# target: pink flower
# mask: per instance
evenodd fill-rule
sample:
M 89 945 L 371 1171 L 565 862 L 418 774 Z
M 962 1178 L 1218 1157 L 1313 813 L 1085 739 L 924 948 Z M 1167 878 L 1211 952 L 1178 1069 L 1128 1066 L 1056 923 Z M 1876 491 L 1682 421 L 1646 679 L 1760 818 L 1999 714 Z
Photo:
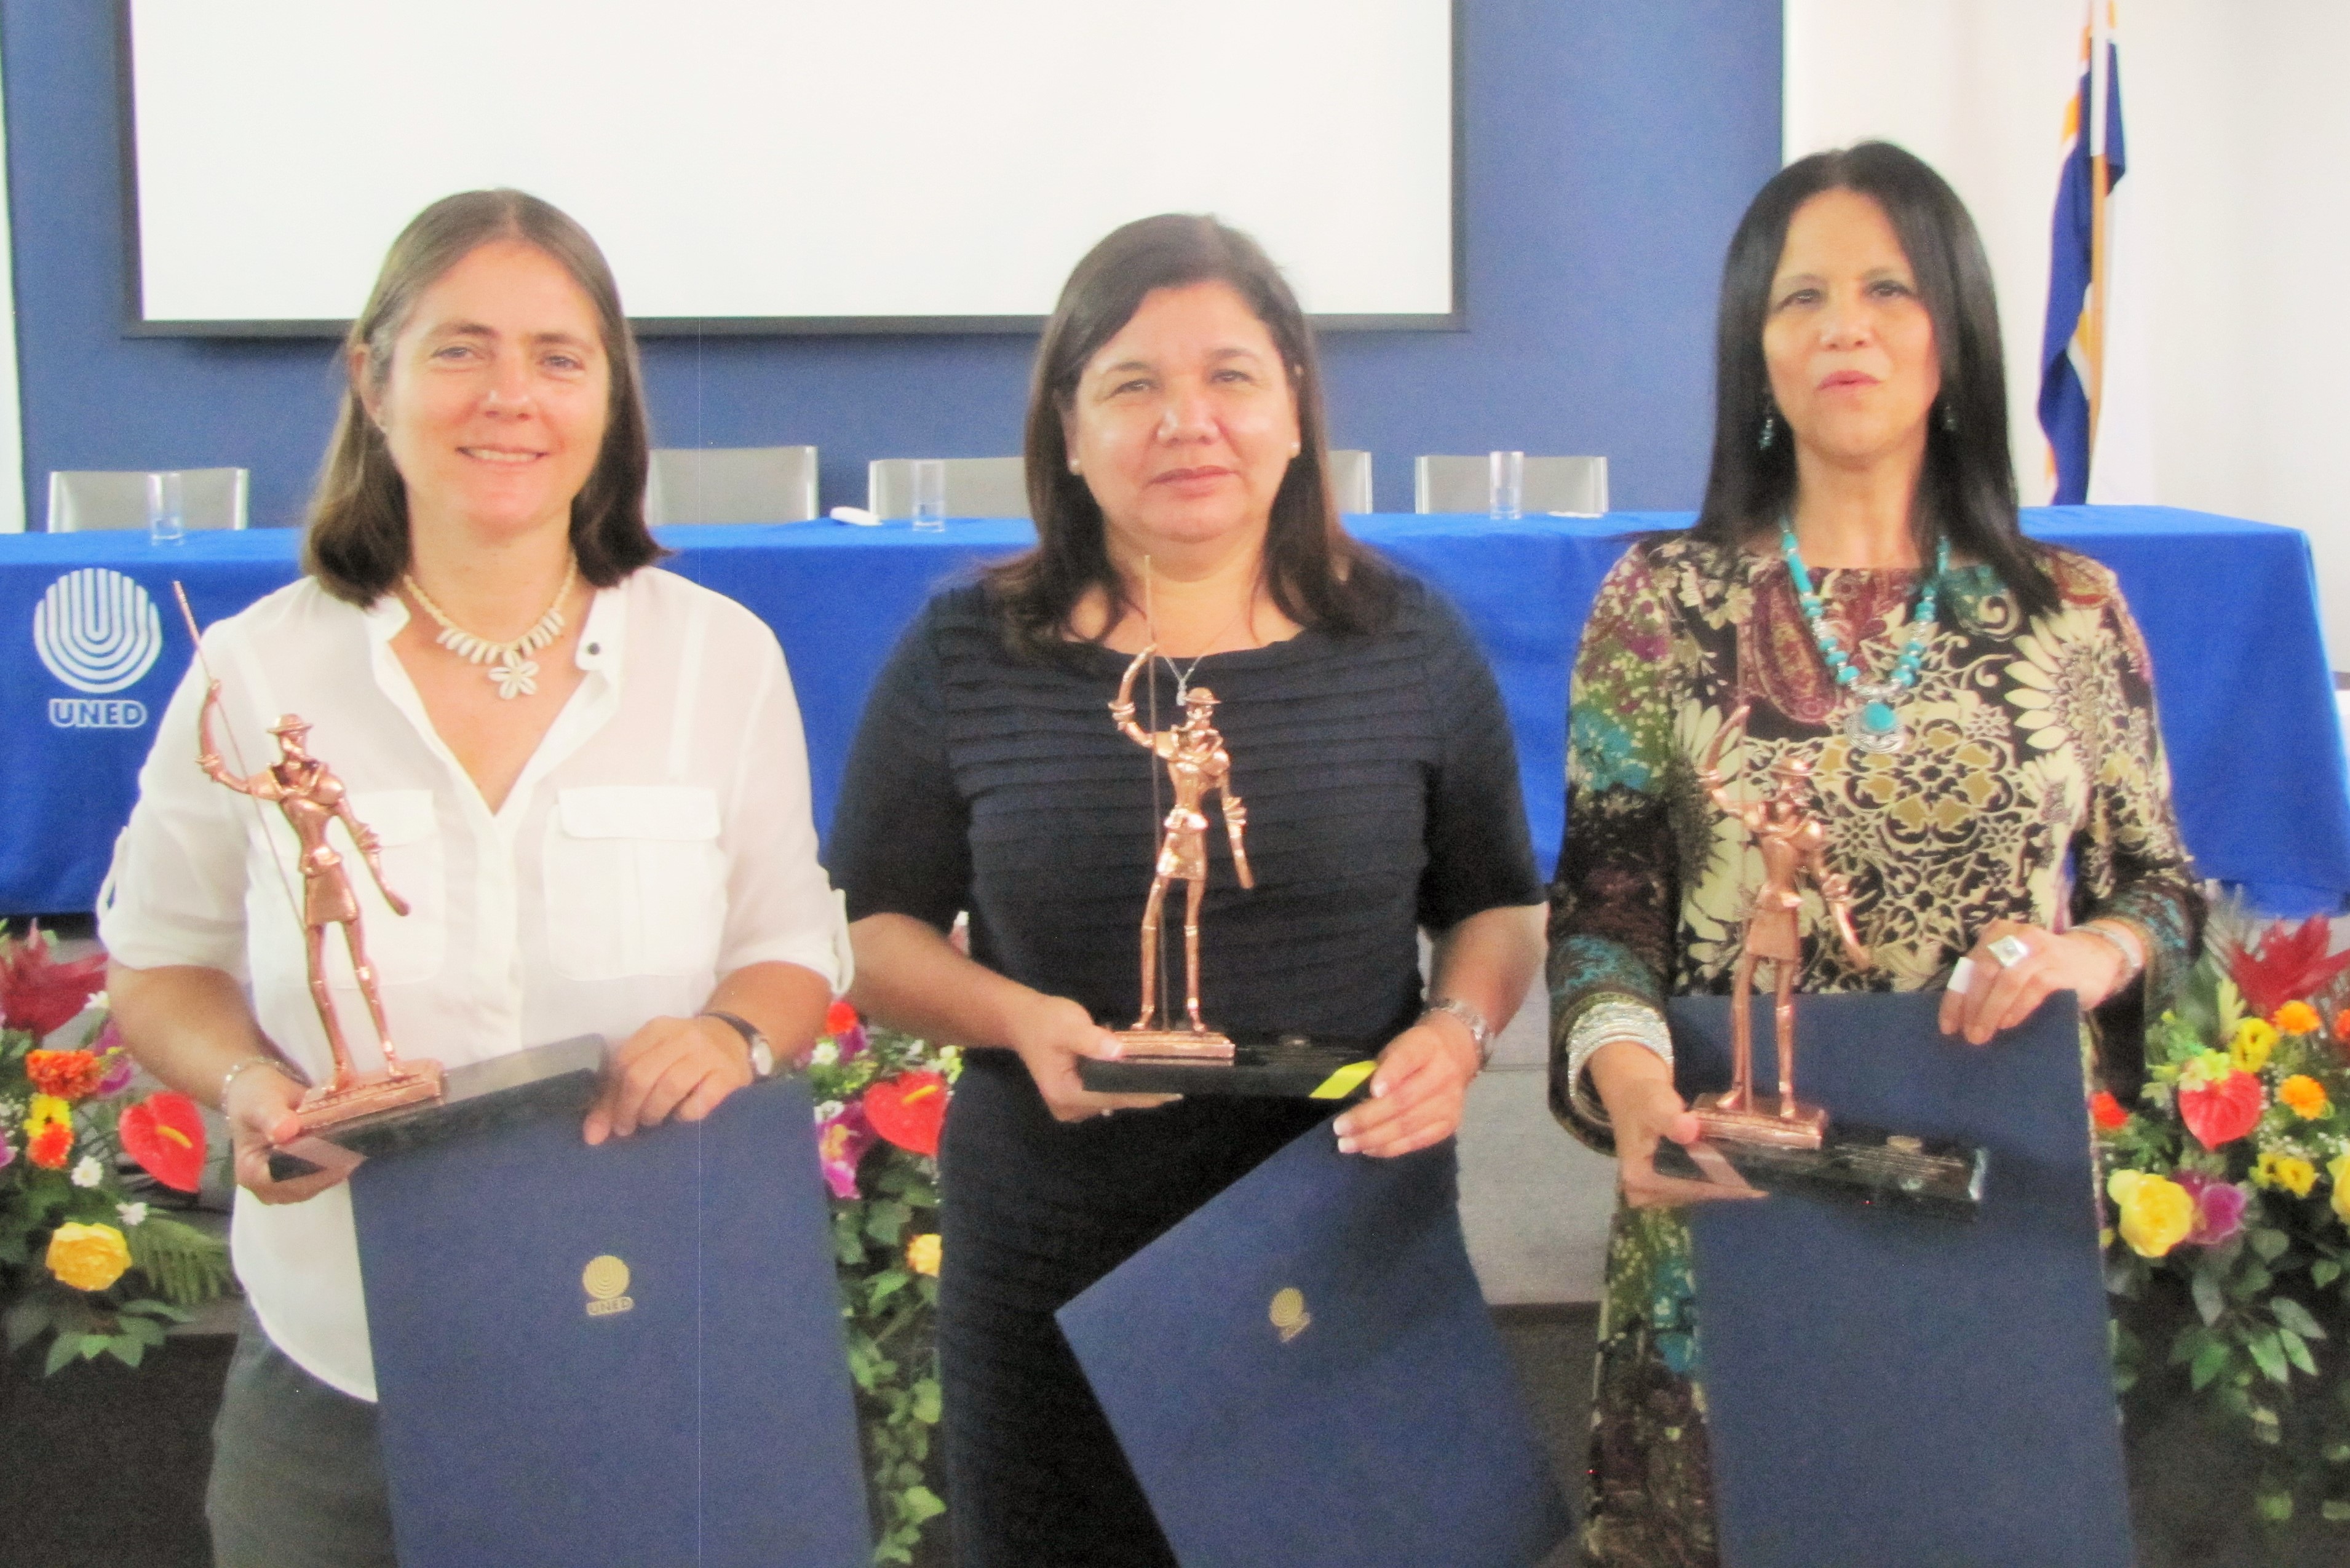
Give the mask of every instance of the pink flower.
M 2172 1178 L 2194 1199 L 2196 1210 L 2193 1227 L 2185 1240 L 2187 1244 L 2203 1246 L 2218 1245 L 2236 1235 L 2241 1228 L 2247 1196 L 2241 1187 L 2198 1172 L 2178 1171 Z
M 821 1168 L 830 1191 L 837 1199 L 850 1199 L 858 1196 L 857 1178 L 859 1161 L 876 1137 L 860 1102 L 851 1102 L 816 1125 Z
M 109 1018 L 89 1048 L 101 1055 L 105 1066 L 96 1092 L 99 1097 L 109 1097 L 124 1092 L 130 1085 L 135 1075 L 136 1064 L 123 1045 L 119 1026 Z

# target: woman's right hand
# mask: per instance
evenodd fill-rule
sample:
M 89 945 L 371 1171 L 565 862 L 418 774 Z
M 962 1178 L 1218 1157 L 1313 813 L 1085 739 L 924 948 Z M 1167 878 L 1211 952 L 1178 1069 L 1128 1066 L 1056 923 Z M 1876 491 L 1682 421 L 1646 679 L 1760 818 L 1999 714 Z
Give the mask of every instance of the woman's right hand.
M 229 1085 L 222 1108 L 232 1133 L 234 1174 L 238 1184 L 269 1205 L 304 1202 L 346 1179 L 347 1170 L 322 1170 L 280 1181 L 270 1178 L 268 1168 L 272 1149 L 301 1135 L 298 1109 L 304 1088 L 274 1067 L 257 1065 L 238 1073 Z
M 1584 1067 L 1608 1114 L 1617 1147 L 1619 1186 L 1627 1204 L 1635 1208 L 1675 1206 L 1692 1202 L 1764 1196 L 1754 1189 L 1664 1176 L 1656 1170 L 1652 1158 L 1659 1141 L 1668 1138 L 1685 1147 L 1700 1141 L 1700 1121 L 1675 1090 L 1669 1065 L 1637 1041 L 1617 1040 L 1601 1046 Z
M 1168 1095 L 1100 1094 L 1084 1090 L 1077 1076 L 1079 1058 L 1116 1060 L 1121 1053 L 1113 1034 L 1096 1023 L 1081 1004 L 1066 998 L 1038 995 L 1014 1017 L 1008 1044 L 1021 1056 L 1048 1109 L 1059 1121 L 1077 1121 L 1125 1108 L 1149 1108 L 1180 1097 Z

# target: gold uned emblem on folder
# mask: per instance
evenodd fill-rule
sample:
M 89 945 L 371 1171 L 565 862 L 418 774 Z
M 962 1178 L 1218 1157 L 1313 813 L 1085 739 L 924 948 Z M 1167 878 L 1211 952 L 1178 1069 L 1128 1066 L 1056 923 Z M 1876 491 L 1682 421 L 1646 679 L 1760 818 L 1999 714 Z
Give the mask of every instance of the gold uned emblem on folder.
M 585 1310 L 589 1317 L 608 1316 L 631 1311 L 635 1303 L 627 1293 L 631 1276 L 626 1262 L 613 1254 L 601 1254 L 589 1261 L 581 1274 L 581 1283 L 588 1297 Z
M 1282 1344 L 1290 1343 L 1310 1326 L 1312 1320 L 1302 1292 L 1294 1287 L 1284 1287 L 1277 1292 L 1272 1299 L 1269 1310 L 1269 1319 L 1278 1332 Z

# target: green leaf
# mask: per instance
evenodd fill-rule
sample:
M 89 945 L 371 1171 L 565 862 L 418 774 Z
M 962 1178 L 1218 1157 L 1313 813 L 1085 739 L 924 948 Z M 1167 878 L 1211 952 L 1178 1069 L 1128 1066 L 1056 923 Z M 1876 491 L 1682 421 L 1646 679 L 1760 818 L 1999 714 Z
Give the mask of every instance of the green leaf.
M 2350 1441 L 2337 1440 L 2326 1446 L 2323 1451 L 2323 1457 L 2330 1463 L 2337 1463 L 2350 1462 Z
M 2270 1304 L 2271 1312 L 2281 1325 L 2305 1339 L 2324 1340 L 2328 1337 L 2325 1331 L 2302 1303 L 2293 1298 L 2280 1295 L 2272 1299 Z
M 899 1513 L 912 1522 L 919 1523 L 944 1512 L 945 1505 L 927 1486 L 916 1485 L 899 1494 L 898 1501 Z
M 910 1218 L 910 1212 L 907 1205 L 895 1200 L 880 1199 L 868 1204 L 864 1228 L 866 1235 L 885 1245 L 895 1247 Z
M 2195 1354 L 2190 1369 L 2191 1388 L 2199 1392 L 2226 1366 L 2230 1357 L 2230 1347 L 2224 1343 L 2215 1338 L 2209 1341 Z
M 145 1345 L 161 1345 L 166 1339 L 166 1331 L 161 1324 L 144 1317 L 123 1316 L 118 1319 L 120 1331 L 118 1339 L 133 1341 Z
M 2330 1283 L 2343 1272 L 2342 1265 L 2332 1258 L 2322 1258 L 2311 1264 L 2311 1273 L 2314 1283 L 2321 1288 Z
M 114 1336 L 105 1333 L 86 1333 L 78 1336 L 78 1353 L 83 1360 L 93 1360 L 99 1355 L 105 1353 L 113 1344 Z
M 74 1358 L 78 1348 L 78 1339 L 59 1333 L 53 1340 L 45 1361 L 44 1376 L 53 1376 Z
M 2257 1511 L 2262 1519 L 2271 1523 L 2281 1524 L 2290 1521 L 2293 1511 L 2293 1498 L 2289 1490 L 2262 1490 L 2256 1501 Z
M 2250 1243 L 2252 1249 L 2263 1262 L 2272 1262 L 2290 1246 L 2290 1238 L 2283 1231 L 2264 1227 L 2252 1230 L 2250 1235 Z
M 2192 1296 L 2199 1315 L 2206 1325 L 2216 1324 L 2226 1309 L 2219 1282 L 2210 1272 L 2199 1271 L 2193 1277 L 2191 1283 Z
M 911 1276 L 902 1270 L 891 1269 L 873 1277 L 869 1282 L 868 1308 L 877 1308 L 908 1283 Z
M 935 1379 L 922 1378 L 914 1385 L 911 1410 L 914 1418 L 926 1426 L 935 1426 L 941 1421 L 942 1406 L 941 1384 Z
M 2276 1331 L 2262 1331 L 2247 1338 L 2245 1347 L 2259 1369 L 2273 1382 L 2282 1385 L 2289 1380 L 2289 1372 Z
M 109 1341 L 107 1351 L 129 1367 L 136 1368 L 140 1365 L 148 1345 L 136 1337 L 119 1337 Z
M 2322 1503 L 2320 1511 L 2322 1518 L 2327 1521 L 2336 1523 L 2350 1521 L 2350 1501 L 2329 1499 Z
M 2305 1342 L 2301 1335 L 2290 1329 L 2280 1329 L 2278 1338 L 2286 1356 L 2293 1366 L 2313 1377 L 2317 1376 L 2317 1369 Z

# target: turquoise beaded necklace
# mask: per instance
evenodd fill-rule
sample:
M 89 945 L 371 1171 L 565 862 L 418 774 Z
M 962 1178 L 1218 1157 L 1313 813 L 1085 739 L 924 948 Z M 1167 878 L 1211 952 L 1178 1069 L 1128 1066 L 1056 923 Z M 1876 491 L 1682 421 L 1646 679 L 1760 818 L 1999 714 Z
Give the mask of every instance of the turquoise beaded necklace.
M 1950 549 L 1947 536 L 1937 542 L 1933 569 L 1922 586 L 1911 622 L 1910 639 L 1882 681 L 1865 680 L 1827 626 L 1825 604 L 1811 586 L 1811 573 L 1802 558 L 1791 522 L 1782 518 L 1781 546 L 1801 609 L 1834 681 L 1856 699 L 1842 725 L 1848 741 L 1858 751 L 1874 753 L 1898 753 L 1909 739 L 1897 707 L 1916 684 L 1936 624 L 1938 591 L 1949 566 Z

